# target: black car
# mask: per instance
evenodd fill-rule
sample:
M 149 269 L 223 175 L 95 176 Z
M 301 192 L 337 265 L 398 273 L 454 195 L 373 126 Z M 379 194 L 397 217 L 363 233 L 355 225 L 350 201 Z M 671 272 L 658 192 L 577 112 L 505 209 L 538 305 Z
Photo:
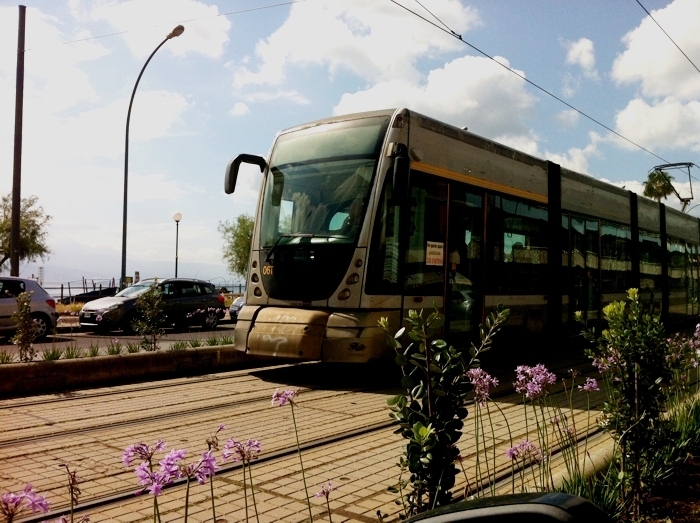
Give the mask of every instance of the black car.
M 105 331 L 120 329 L 130 333 L 133 329 L 132 324 L 138 317 L 136 302 L 138 297 L 154 286 L 160 291 L 164 304 L 164 327 L 182 327 L 192 325 L 200 325 L 206 329 L 214 329 L 225 314 L 224 298 L 211 283 L 196 279 L 171 278 L 161 280 L 151 279 L 142 281 L 121 291 L 114 296 L 102 298 L 86 303 L 80 312 L 79 319 L 81 328 L 85 330 L 101 330 Z

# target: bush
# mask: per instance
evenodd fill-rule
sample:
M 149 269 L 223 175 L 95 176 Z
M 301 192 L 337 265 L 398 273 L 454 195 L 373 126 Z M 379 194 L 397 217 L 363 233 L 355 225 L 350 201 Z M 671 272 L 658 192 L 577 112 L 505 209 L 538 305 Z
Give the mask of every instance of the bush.
M 16 333 L 11 339 L 12 343 L 18 346 L 20 352 L 19 357 L 21 362 L 32 362 L 36 354 L 33 344 L 36 337 L 36 331 L 33 319 L 31 316 L 31 303 L 33 292 L 22 292 L 16 297 L 17 309 L 12 316 L 17 326 Z
M 156 351 L 160 349 L 159 342 L 165 332 L 163 328 L 163 324 L 165 319 L 163 299 L 160 291 L 155 282 L 150 289 L 139 296 L 136 302 L 136 308 L 139 313 L 139 319 L 133 322 L 133 329 L 142 337 L 142 345 L 146 351 Z

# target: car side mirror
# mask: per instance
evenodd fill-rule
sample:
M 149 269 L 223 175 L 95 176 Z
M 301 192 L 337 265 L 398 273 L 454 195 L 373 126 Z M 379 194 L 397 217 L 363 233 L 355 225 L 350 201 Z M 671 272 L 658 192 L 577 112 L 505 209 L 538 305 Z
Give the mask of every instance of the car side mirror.
M 226 194 L 231 194 L 234 192 L 239 169 L 241 163 L 248 163 L 254 165 L 258 165 L 262 173 L 267 165 L 267 164 L 265 159 L 260 156 L 247 154 L 240 154 L 228 163 L 225 174 L 225 185 L 224 189 Z

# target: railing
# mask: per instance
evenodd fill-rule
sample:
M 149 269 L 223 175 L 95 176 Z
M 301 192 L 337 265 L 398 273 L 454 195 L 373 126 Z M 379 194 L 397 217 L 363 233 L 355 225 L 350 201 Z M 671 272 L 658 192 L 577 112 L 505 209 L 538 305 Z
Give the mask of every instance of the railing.
M 112 296 L 117 287 L 115 278 L 109 279 L 92 279 L 82 278 L 81 280 L 71 281 L 63 283 L 49 282 L 41 286 L 55 298 L 62 301 L 70 302 L 74 301 L 76 296 L 88 293 L 94 294 L 94 299 L 102 296 L 104 291 L 105 296 Z M 228 294 L 244 294 L 246 287 L 245 283 L 235 282 L 232 280 L 225 280 L 222 278 L 216 278 L 209 281 L 215 285 L 220 292 Z

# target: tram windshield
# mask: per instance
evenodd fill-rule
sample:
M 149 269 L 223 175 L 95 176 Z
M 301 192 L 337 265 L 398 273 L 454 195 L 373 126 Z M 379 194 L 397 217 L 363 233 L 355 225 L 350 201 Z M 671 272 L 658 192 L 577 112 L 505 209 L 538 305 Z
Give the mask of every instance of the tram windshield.
M 280 135 L 277 141 L 271 157 L 265 185 L 262 207 L 261 247 L 270 249 L 292 244 L 352 244 L 356 241 L 367 206 L 371 187 L 388 121 L 386 116 L 321 125 Z

